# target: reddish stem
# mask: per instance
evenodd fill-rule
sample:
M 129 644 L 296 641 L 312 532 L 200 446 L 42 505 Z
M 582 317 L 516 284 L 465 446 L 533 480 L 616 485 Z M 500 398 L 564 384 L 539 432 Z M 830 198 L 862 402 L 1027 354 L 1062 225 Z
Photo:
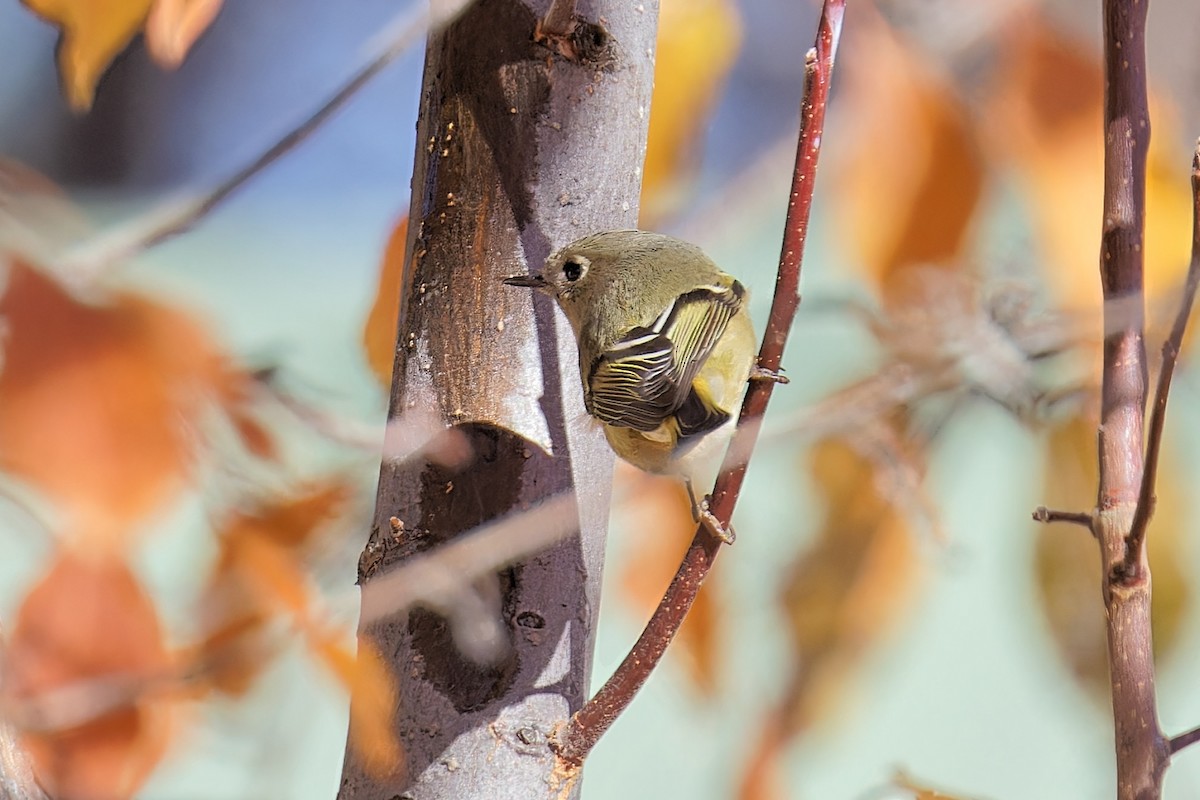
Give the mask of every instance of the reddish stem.
M 808 230 L 814 186 L 831 78 L 846 0 L 825 0 L 814 47 L 806 57 L 804 91 L 794 172 L 774 297 L 758 360 L 759 367 L 775 372 L 779 370 L 785 345 L 799 301 L 800 267 Z M 639 639 L 609 680 L 561 729 L 554 745 L 561 760 L 569 765 L 581 765 L 591 749 L 628 705 L 650 675 L 680 627 L 716 557 L 722 542 L 705 526 L 700 526 L 675 576 Z M 743 483 L 748 460 L 757 439 L 758 431 L 775 383 L 767 380 L 751 382 L 741 409 L 737 430 L 727 452 L 712 495 L 710 510 L 723 526 L 729 524 Z

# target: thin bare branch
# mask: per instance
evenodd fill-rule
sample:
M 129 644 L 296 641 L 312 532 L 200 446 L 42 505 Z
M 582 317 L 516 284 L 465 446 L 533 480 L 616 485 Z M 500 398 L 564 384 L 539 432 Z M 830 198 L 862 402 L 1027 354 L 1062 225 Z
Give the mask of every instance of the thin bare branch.
M 1090 530 L 1093 524 L 1093 514 L 1085 512 L 1075 512 L 1049 509 L 1044 506 L 1039 506 L 1032 514 L 1033 521 L 1044 523 L 1051 523 L 1060 522 L 1078 525 L 1082 526 Z
M 1170 753 L 1173 755 L 1193 744 L 1200 742 L 1200 727 L 1197 727 L 1171 738 L 1169 745 Z
M 799 300 L 800 267 L 806 239 L 829 90 L 846 0 L 825 0 L 814 47 L 806 58 L 804 94 L 792 186 L 774 298 L 758 360 L 759 367 L 777 373 Z M 595 696 L 560 729 L 553 745 L 568 770 L 581 764 L 596 743 L 635 696 L 661 658 L 682 623 L 718 553 L 722 541 L 704 525 L 700 526 L 675 576 L 647 626 L 622 663 Z M 772 380 L 751 382 L 740 413 L 738 428 L 728 449 L 712 497 L 710 509 L 720 524 L 728 526 L 744 479 L 748 458 L 761 427 L 760 423 L 775 384 Z
M 1123 573 L 1129 576 L 1136 573 L 1138 555 L 1142 550 L 1149 521 L 1154 510 L 1156 480 L 1168 397 L 1175 367 L 1200 282 L 1200 142 L 1198 142 L 1192 165 L 1193 225 L 1191 258 L 1177 316 L 1162 349 L 1162 363 L 1151 413 L 1146 452 L 1146 461 L 1139 492 L 1137 507 L 1128 537 Z
M 1118 800 L 1155 800 L 1161 796 L 1162 783 L 1170 750 L 1158 724 L 1151 626 L 1150 574 L 1142 538 L 1132 549 L 1130 536 L 1143 484 L 1144 428 L 1147 376 L 1144 342 L 1143 275 L 1146 169 L 1150 133 L 1145 50 L 1146 0 L 1103 0 L 1105 81 L 1104 112 L 1104 189 L 1100 267 L 1105 316 L 1098 456 L 1100 473 L 1094 529 L 1100 547 L 1114 725 Z
M 188 230 L 259 173 L 304 141 L 348 102 L 368 83 L 401 55 L 423 39 L 430 27 L 445 24 L 468 6 L 472 0 L 443 0 L 431 3 L 420 0 L 389 31 L 378 51 L 323 104 L 297 126 L 289 131 L 254 160 L 202 196 L 176 200 L 129 224 L 123 224 L 86 241 L 65 256 L 64 272 L 81 285 L 88 284 L 141 253 Z
M 363 585 L 360 624 L 372 623 L 415 605 L 445 608 L 454 606 L 459 596 L 479 578 L 493 574 L 499 569 L 544 549 L 578 530 L 578 512 L 574 495 L 567 493 L 550 499 L 530 509 L 484 525 L 451 542 L 423 554 L 411 557 L 389 572 L 377 575 Z

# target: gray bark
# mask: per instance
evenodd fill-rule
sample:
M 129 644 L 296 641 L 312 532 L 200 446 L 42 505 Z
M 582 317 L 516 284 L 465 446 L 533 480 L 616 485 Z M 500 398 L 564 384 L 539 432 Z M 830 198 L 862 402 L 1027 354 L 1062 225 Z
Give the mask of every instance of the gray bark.
M 481 524 L 566 492 L 576 493 L 579 532 L 532 558 L 508 566 L 435 610 L 415 609 L 360 627 L 359 638 L 384 653 L 401 691 L 394 724 L 407 756 L 407 776 L 369 775 L 357 759 L 353 735 L 348 745 L 340 798 L 361 800 L 559 797 L 547 737 L 587 698 L 611 484 L 612 455 L 595 427 L 585 424 L 575 346 L 570 330 L 549 299 L 500 284 L 501 277 L 539 268 L 551 250 L 590 232 L 635 226 L 648 120 L 657 11 L 656 0 L 598 0 L 580 3 L 579 16 L 597 25 L 580 28 L 575 63 L 532 41 L 536 24 L 550 3 L 513 0 L 479 0 L 463 16 L 428 39 L 411 207 L 408 280 L 401 312 L 390 415 L 429 403 L 470 441 L 475 455 L 471 465 L 457 472 L 431 463 L 382 464 L 371 545 L 363 560 L 363 584 L 410 556 L 433 549 Z M 479 601 L 490 597 L 501 647 L 482 663 L 462 654 L 471 651 Z M 404 521 L 404 535 L 391 542 L 389 518 Z

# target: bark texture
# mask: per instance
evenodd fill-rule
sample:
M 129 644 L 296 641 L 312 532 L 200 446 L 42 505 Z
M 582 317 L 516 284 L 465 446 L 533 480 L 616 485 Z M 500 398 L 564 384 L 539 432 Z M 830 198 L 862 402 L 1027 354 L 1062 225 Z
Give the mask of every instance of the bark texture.
M 1143 478 L 1143 427 L 1148 382 L 1143 332 L 1143 251 L 1146 163 L 1150 134 L 1145 57 L 1145 27 L 1148 0 L 1107 0 L 1103 3 L 1105 66 L 1105 168 L 1104 215 L 1100 261 L 1105 327 L 1099 449 L 1100 482 L 1093 531 L 1100 543 L 1115 731 L 1118 800 L 1151 800 L 1159 797 L 1170 752 L 1157 720 L 1151 628 L 1151 578 L 1142 537 L 1131 535 Z
M 458 472 L 431 463 L 383 464 L 364 584 L 412 554 L 429 551 L 483 523 L 565 492 L 576 492 L 580 532 L 538 556 L 500 570 L 495 579 L 474 587 L 461 605 L 449 600 L 439 612 L 419 608 L 359 630 L 360 641 L 383 653 L 401 689 L 395 725 L 407 755 L 407 775 L 373 776 L 360 765 L 351 732 L 339 797 L 425 800 L 435 798 L 531 798 L 563 796 L 552 775 L 551 730 L 582 705 L 588 689 L 611 481 L 612 456 L 599 433 L 585 424 L 574 339 L 549 299 L 501 284 L 500 278 L 538 268 L 553 249 L 583 235 L 605 229 L 635 227 L 652 83 L 657 3 L 602 0 L 580 3 L 568 57 L 535 42 L 535 29 L 550 3 L 513 0 L 481 0 L 428 40 L 413 179 L 409 251 L 391 398 L 391 417 L 420 404 L 430 404 L 472 444 L 474 461 Z M 469 657 L 472 614 L 455 615 L 482 598 L 493 598 L 502 651 L 481 663 Z M 404 522 L 404 535 L 392 542 L 391 517 Z

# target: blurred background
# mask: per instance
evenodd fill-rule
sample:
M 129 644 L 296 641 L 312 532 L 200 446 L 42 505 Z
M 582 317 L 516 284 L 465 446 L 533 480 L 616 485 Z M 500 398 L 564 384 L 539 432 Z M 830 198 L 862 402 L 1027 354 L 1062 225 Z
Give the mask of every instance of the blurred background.
M 584 797 L 811 798 L 973 797 L 1112 797 L 1114 776 L 1097 549 L 1082 529 L 1032 523 L 1035 506 L 1085 511 L 1094 503 L 1102 144 L 1099 3 L 1072 0 L 885 0 L 849 4 L 802 283 L 804 299 L 784 364 L 793 383 L 775 393 L 736 519 L 738 544 L 723 556 L 666 662 L 588 760 Z M 86 76 L 59 86 L 54 27 L 13 1 L 0 6 L 0 243 L 7 255 L 0 378 L 0 616 L 20 688 L 62 679 L 30 643 L 62 634 L 92 668 L 119 666 L 173 692 L 170 715 L 147 703 L 101 732 L 137 755 L 113 789 L 144 798 L 333 798 L 341 769 L 349 685 L 373 678 L 349 666 L 358 596 L 353 577 L 370 518 L 382 435 L 422 61 L 420 43 L 363 87 L 345 108 L 180 235 L 147 249 L 122 247 L 159 219 L 243 169 L 318 108 L 393 35 L 400 13 L 392 1 L 226 3 L 172 71 L 155 64 L 141 35 L 117 53 L 91 101 Z M 760 327 L 769 306 L 794 152 L 803 58 L 815 28 L 818 4 L 744 0 L 663 0 L 642 225 L 693 240 L 750 287 Z M 1151 362 L 1174 313 L 1190 244 L 1189 164 L 1200 125 L 1200 7 L 1185 0 L 1157 0 L 1150 9 L 1151 140 L 1146 257 Z M 1188 506 L 1200 469 L 1196 379 L 1187 347 L 1174 387 L 1151 543 L 1161 723 L 1169 735 L 1200 724 L 1198 551 Z M 620 661 L 661 594 L 693 529 L 678 487 L 619 469 L 594 680 L 598 685 Z M 1166 797 L 1200 797 L 1200 756 L 1185 750 L 1168 771 Z M 184 653 L 196 674 L 181 698 L 166 678 Z M 89 630 L 55 634 L 45 620 L 89 612 Z M 112 764 L 98 757 L 63 780 L 109 780 Z M 106 685 L 95 704 L 123 695 Z

